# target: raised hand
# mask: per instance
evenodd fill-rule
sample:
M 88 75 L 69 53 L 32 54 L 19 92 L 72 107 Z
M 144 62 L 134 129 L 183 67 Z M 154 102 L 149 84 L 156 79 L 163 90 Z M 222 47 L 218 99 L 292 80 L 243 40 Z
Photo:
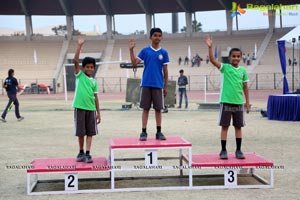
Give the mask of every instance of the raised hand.
M 131 48 L 131 50 L 135 48 L 136 42 L 134 39 L 130 39 L 128 44 L 129 48 L 130 50 Z
M 206 35 L 204 38 L 204 41 L 208 47 L 212 47 L 213 41 L 212 42 L 212 37 L 210 35 Z
M 85 40 L 81 37 L 79 35 L 78 40 L 78 45 L 82 46 L 85 42 Z

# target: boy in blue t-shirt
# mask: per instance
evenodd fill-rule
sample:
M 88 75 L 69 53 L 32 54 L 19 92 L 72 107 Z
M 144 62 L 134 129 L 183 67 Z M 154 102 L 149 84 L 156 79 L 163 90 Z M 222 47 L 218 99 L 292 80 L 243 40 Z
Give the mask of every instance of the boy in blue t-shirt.
M 147 131 L 146 131 L 149 113 L 150 108 L 152 103 L 155 110 L 155 115 L 157 128 L 156 139 L 161 140 L 167 140 L 161 131 L 161 122 L 162 120 L 161 111 L 164 107 L 164 98 L 167 94 L 168 84 L 168 70 L 167 66 L 169 63 L 169 59 L 168 52 L 164 49 L 160 47 L 160 43 L 162 39 L 162 32 L 160 28 L 152 28 L 150 32 L 150 40 L 152 41 L 151 46 L 148 46 L 142 49 L 138 56 L 135 56 L 134 49 L 136 44 L 134 40 L 129 40 L 129 46 L 131 61 L 134 67 L 135 66 L 142 61 L 144 61 L 144 69 L 142 77 L 141 86 L 141 92 L 140 107 L 143 108 L 142 121 L 142 132 L 140 135 L 140 140 L 143 141 L 147 140 Z

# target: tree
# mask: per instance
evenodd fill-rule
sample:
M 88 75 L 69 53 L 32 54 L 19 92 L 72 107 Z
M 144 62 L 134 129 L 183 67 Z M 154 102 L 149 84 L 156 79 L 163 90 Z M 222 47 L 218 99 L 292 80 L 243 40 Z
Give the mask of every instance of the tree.
M 67 35 L 67 26 L 65 25 L 59 25 L 58 27 L 54 27 L 50 30 L 54 31 L 55 35 L 58 35 L 63 36 Z M 74 29 L 72 34 L 75 35 L 80 35 L 81 33 L 80 34 L 79 30 Z
M 141 31 L 137 30 L 133 33 L 131 34 L 134 35 L 144 35 L 145 33 L 145 31 L 143 30 L 139 30 Z
M 202 32 L 202 26 L 201 22 L 197 22 L 197 20 L 193 20 L 192 23 L 192 32 Z M 184 26 L 181 30 L 181 32 L 186 32 L 186 26 Z
M 122 35 L 122 34 L 116 31 L 112 31 L 112 34 L 117 35 Z M 103 32 L 102 35 L 107 35 L 107 32 Z

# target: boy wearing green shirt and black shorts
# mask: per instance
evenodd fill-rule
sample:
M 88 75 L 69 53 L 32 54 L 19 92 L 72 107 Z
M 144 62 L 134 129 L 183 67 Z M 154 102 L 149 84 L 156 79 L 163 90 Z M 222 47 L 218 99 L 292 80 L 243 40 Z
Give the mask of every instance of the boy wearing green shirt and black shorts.
M 90 150 L 92 141 L 92 137 L 98 133 L 97 124 L 99 124 L 101 120 L 100 116 L 100 112 L 98 96 L 98 85 L 96 80 L 91 76 L 95 70 L 95 59 L 90 57 L 85 57 L 82 61 L 82 70 L 80 70 L 79 59 L 79 55 L 82 47 L 85 41 L 79 37 L 78 40 L 78 46 L 75 54 L 74 61 L 75 67 L 76 85 L 75 94 L 73 102 L 74 111 L 75 131 L 75 135 L 78 136 L 79 148 L 79 153 L 77 156 L 77 162 L 82 162 L 91 163 L 93 162 L 92 158 L 90 154 Z M 86 135 L 86 151 L 84 154 L 84 139 Z
M 250 109 L 249 96 L 249 92 L 247 82 L 249 81 L 247 72 L 244 67 L 239 66 L 239 63 L 242 57 L 242 53 L 240 49 L 236 48 L 231 49 L 229 53 L 229 57 L 230 64 L 221 63 L 216 60 L 213 55 L 212 44 L 213 44 L 212 39 L 209 35 L 205 39 L 205 43 L 207 44 L 209 51 L 209 58 L 212 64 L 218 68 L 221 73 L 221 83 L 220 106 L 220 115 L 219 124 L 222 128 L 221 129 L 221 143 L 222 149 L 219 155 L 221 159 L 228 159 L 226 147 L 227 135 L 228 129 L 230 125 L 231 117 L 233 120 L 233 125 L 235 129 L 236 143 L 236 148 L 235 155 L 237 159 L 246 159 L 242 151 L 241 152 L 242 136 L 242 128 L 245 124 L 244 117 L 244 103 L 245 103 L 246 112 L 249 113 Z M 244 94 L 246 102 L 244 102 L 243 93 Z

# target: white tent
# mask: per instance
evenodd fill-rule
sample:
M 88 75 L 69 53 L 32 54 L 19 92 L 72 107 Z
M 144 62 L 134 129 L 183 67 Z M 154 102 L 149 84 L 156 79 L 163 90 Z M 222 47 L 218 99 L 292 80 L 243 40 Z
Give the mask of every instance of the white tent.
M 293 29 L 285 35 L 279 39 L 277 40 L 283 40 L 287 41 L 285 43 L 285 47 L 288 48 L 293 48 L 293 46 L 292 39 L 295 38 L 294 48 L 296 49 L 300 49 L 300 39 L 299 41 L 300 33 L 300 25 L 299 25 Z

